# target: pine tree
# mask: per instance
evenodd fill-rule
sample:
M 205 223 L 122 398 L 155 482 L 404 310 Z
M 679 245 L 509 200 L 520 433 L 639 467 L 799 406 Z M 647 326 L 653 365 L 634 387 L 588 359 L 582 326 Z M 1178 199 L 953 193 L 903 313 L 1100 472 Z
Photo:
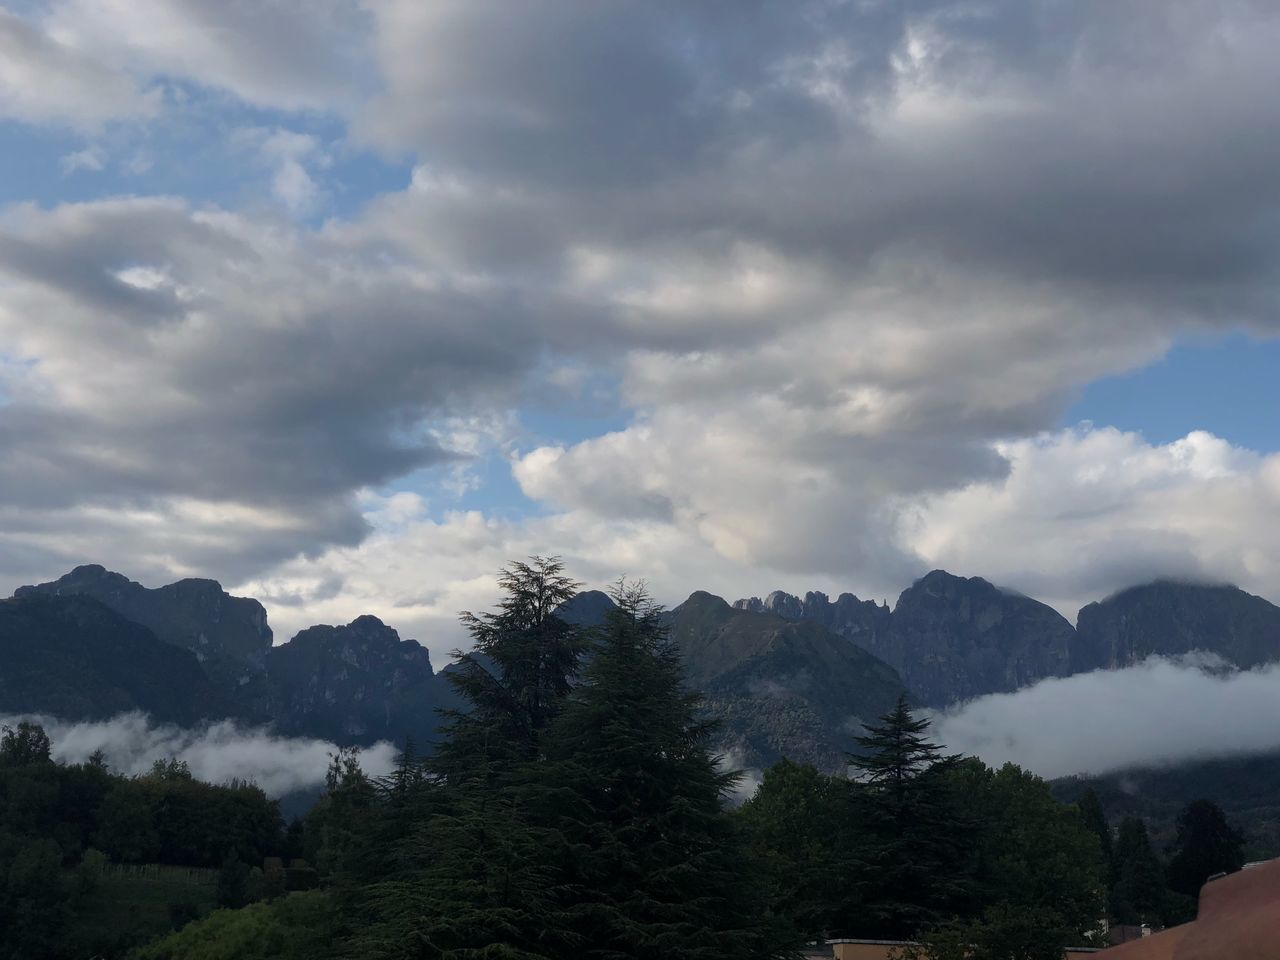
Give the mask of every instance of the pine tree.
M 944 754 L 941 747 L 927 739 L 928 719 L 914 717 L 904 696 L 891 712 L 867 728 L 867 735 L 855 738 L 862 751 L 849 757 L 850 764 L 860 772 L 859 804 L 869 838 L 868 869 L 873 882 L 859 922 L 866 935 L 904 938 L 940 921 L 965 905 L 972 895 L 972 864 L 967 842 L 975 830 L 957 797 L 952 774 L 960 757 Z
M 700 699 L 684 688 L 681 658 L 667 638 L 658 611 L 641 588 L 620 586 L 614 598 L 620 610 L 611 614 L 583 679 L 547 735 L 547 763 L 539 764 L 529 790 L 541 804 L 547 827 L 560 838 L 557 860 L 561 868 L 567 921 L 583 942 L 571 955 L 596 960 L 718 960 L 726 956 L 760 957 L 772 954 L 778 926 L 768 915 L 746 844 L 723 802 L 737 775 L 722 769 L 706 747 L 713 727 L 699 717 Z
M 1240 870 L 1244 863 L 1242 835 L 1231 826 L 1222 810 L 1211 801 L 1202 799 L 1189 803 L 1179 815 L 1174 853 L 1168 868 L 1170 887 L 1175 891 L 1188 897 L 1196 897 L 1201 887 L 1209 877 L 1219 873 L 1228 873 Z

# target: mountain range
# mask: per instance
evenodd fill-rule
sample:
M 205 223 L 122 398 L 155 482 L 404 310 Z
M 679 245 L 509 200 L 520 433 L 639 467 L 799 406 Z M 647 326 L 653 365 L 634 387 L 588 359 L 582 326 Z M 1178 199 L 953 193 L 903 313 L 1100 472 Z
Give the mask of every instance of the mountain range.
M 760 768 L 784 756 L 836 769 L 865 721 L 881 715 L 904 693 L 915 704 L 940 707 L 986 694 L 1016 690 L 1044 678 L 1127 666 L 1153 654 L 1177 655 L 1202 649 L 1241 669 L 1280 659 L 1280 608 L 1236 588 L 1161 581 L 1123 591 L 1080 610 L 1076 626 L 1044 603 L 986 582 L 934 570 L 904 590 L 892 608 L 842 593 L 835 601 L 816 591 L 797 597 L 780 591 L 731 603 L 700 590 L 665 615 L 672 638 L 683 654 L 690 683 L 704 694 L 707 710 L 721 721 L 723 747 L 733 763 Z M 429 742 L 435 732 L 437 708 L 455 704 L 450 686 L 432 666 L 427 649 L 370 615 L 343 625 L 315 625 L 276 645 L 263 606 L 254 599 L 230 596 L 213 580 L 187 579 L 152 590 L 98 565 L 86 565 L 52 582 L 20 588 L 0 605 L 0 713 L 48 713 L 67 719 L 97 719 L 133 708 L 181 725 L 228 717 L 273 726 L 278 732 L 364 746 L 379 740 Z M 588 626 L 599 624 L 614 604 L 604 593 L 586 590 L 560 610 L 564 618 Z

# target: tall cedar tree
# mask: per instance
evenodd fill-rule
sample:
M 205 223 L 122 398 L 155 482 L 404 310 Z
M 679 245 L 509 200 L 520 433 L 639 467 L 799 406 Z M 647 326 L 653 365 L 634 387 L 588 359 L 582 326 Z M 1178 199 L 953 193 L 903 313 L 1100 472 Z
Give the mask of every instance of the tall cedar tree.
M 1204 799 L 1190 802 L 1179 815 L 1174 853 L 1168 867 L 1170 886 L 1175 891 L 1188 897 L 1196 897 L 1205 881 L 1214 874 L 1235 872 L 1243 867 L 1243 836 L 1231 826 L 1222 810 L 1210 800 Z
M 446 723 L 436 756 L 425 766 L 404 757 L 395 775 L 382 785 L 379 822 L 367 829 L 365 850 L 352 858 L 363 884 L 349 907 L 355 932 L 348 946 L 349 955 L 364 958 L 496 958 L 524 960 L 557 956 L 556 949 L 572 939 L 557 919 L 555 877 L 547 866 L 545 832 L 529 818 L 522 767 L 542 756 L 541 738 L 571 690 L 587 642 L 584 631 L 561 620 L 554 611 L 574 595 L 577 584 L 565 576 L 559 559 L 536 557 L 509 565 L 498 577 L 504 594 L 496 612 L 461 615 L 476 647 L 470 654 L 455 653 L 459 664 L 447 674 L 466 707 L 444 712 Z
M 759 877 L 737 823 L 725 809 L 725 798 L 739 775 L 723 770 L 707 748 L 714 726 L 700 717 L 700 698 L 685 688 L 681 661 L 662 624 L 660 614 L 641 587 L 620 586 L 613 595 L 619 609 L 610 614 L 583 678 L 545 738 L 548 762 L 538 765 L 531 786 L 541 803 L 548 824 L 560 838 L 559 854 L 567 922 L 582 941 L 566 956 L 603 960 L 717 960 L 727 956 L 758 958 L 777 955 L 786 936 L 768 914 Z
M 914 717 L 904 696 L 893 709 L 856 740 L 862 751 L 849 757 L 850 764 L 860 772 L 858 795 L 869 837 L 868 864 L 874 880 L 862 909 L 860 936 L 909 937 L 966 907 L 973 897 L 973 866 L 969 848 L 975 828 L 960 802 L 952 774 L 961 758 L 944 754 L 941 747 L 927 739 L 928 719 Z
M 537 756 L 539 735 L 558 712 L 576 676 L 587 641 L 584 631 L 556 616 L 557 609 L 574 595 L 579 584 L 564 575 L 560 558 L 534 557 L 528 563 L 512 562 L 498 577 L 504 595 L 496 611 L 477 614 L 465 611 L 460 618 L 474 640 L 472 652 L 454 651 L 456 666 L 447 673 L 448 680 L 467 705 L 464 709 L 443 711 L 445 737 L 432 764 L 438 772 L 456 781 L 483 769 L 489 776 Z

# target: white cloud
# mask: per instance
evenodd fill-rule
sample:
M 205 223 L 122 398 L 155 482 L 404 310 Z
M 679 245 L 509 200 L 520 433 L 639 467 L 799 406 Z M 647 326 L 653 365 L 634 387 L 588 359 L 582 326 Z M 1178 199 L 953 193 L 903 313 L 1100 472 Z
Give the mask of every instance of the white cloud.
M 219 785 L 234 779 L 253 781 L 271 798 L 324 784 L 330 756 L 338 750 L 334 744 L 316 739 L 279 737 L 264 728 L 247 728 L 230 721 L 216 722 L 194 730 L 154 723 L 147 715 L 135 712 L 118 715 L 107 720 L 72 722 L 46 716 L 0 716 L 0 727 L 28 719 L 40 723 L 50 736 L 54 760 L 69 763 L 84 763 L 97 749 L 103 751 L 108 766 L 115 772 L 131 776 L 147 773 L 156 760 L 178 759 L 187 763 L 194 778 Z M 361 767 L 370 776 L 382 776 L 393 770 L 397 749 L 388 743 L 379 743 L 359 751 Z
M 1231 582 L 1277 601 L 1280 568 L 1280 454 L 1261 456 L 1199 430 L 1167 445 L 1150 444 L 1137 435 L 1108 428 L 1082 427 L 1028 439 L 1002 442 L 996 447 L 1012 466 L 1006 480 L 977 483 L 923 501 L 904 524 L 906 540 L 933 566 L 977 573 L 1049 602 L 1071 619 L 1081 606 L 1122 586 L 1166 576 Z
M 0 8 L 0 117 L 35 123 L 64 123 L 79 128 L 91 129 L 110 119 L 147 117 L 158 108 L 159 94 L 154 90 L 144 90 L 125 72 L 106 65 L 91 54 L 48 33 L 41 25 Z
M 267 108 L 332 110 L 353 107 L 375 77 L 364 48 L 368 29 L 363 5 L 353 0 L 278 0 L 270 3 L 208 3 L 203 0 L 49 0 L 45 17 L 46 30 L 63 45 L 87 52 L 119 71 L 141 76 L 164 76 L 187 80 L 211 89 L 227 91 L 247 104 Z
M 1207 758 L 1259 753 L 1280 749 L 1280 665 L 1244 672 L 1223 672 L 1201 657 L 1178 661 L 1154 657 L 1134 667 L 1046 680 L 1015 693 L 986 696 L 934 716 L 933 736 L 953 751 L 978 756 L 992 766 L 1012 761 L 1047 778 L 1076 774 L 1103 774 L 1133 767 L 1158 767 Z
M 99 146 L 91 144 L 82 149 L 69 153 L 60 158 L 60 166 L 65 176 L 82 170 L 96 172 L 103 170 L 107 158 L 104 150 Z

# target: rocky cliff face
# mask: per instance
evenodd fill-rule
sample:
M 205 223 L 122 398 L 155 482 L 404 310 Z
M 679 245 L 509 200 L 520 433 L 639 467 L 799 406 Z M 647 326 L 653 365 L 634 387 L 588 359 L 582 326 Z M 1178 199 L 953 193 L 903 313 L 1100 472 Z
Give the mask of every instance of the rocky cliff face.
M 1072 665 L 1074 672 L 1128 666 L 1152 655 L 1180 655 L 1199 650 L 1216 654 L 1229 663 L 1244 670 L 1280 659 L 1280 607 L 1232 586 L 1210 586 L 1164 581 L 1122 591 L 1105 600 L 1087 605 L 1079 612 L 1077 624 L 1078 639 Z
M 868 600 L 861 600 L 850 593 L 843 593 L 833 602 L 822 592 L 808 591 L 802 599 L 782 591 L 773 591 L 763 601 L 756 597 L 735 601 L 733 607 L 753 612 L 774 614 L 788 620 L 804 620 L 816 622 L 865 649 L 872 650 L 888 629 L 892 614 L 887 604 L 880 605 Z
M 433 738 L 438 722 L 435 709 L 451 699 L 445 681 L 434 673 L 427 650 L 413 640 L 402 640 L 396 630 L 367 614 L 344 626 L 319 625 L 303 630 L 287 643 L 270 650 L 266 664 L 275 702 L 272 711 L 282 732 L 322 737 L 341 743 L 370 743 L 384 738 L 400 744 L 409 735 L 420 747 Z
M 683 654 L 690 685 L 704 693 L 710 711 L 721 719 L 734 763 L 763 767 L 785 756 L 830 770 L 840 768 L 863 722 L 887 713 L 904 689 L 903 680 L 890 666 L 815 622 L 790 621 L 778 615 L 732 607 L 722 599 L 698 591 L 670 614 L 671 637 Z
M 212 579 L 185 579 L 153 590 L 98 565 L 79 566 L 56 581 L 17 589 L 15 598 L 40 594 L 56 596 L 79 595 L 92 597 L 131 621 L 147 627 L 162 641 L 192 651 L 214 681 L 231 687 L 255 682 L 264 669 L 266 655 L 273 642 L 264 607 L 255 599 L 230 596 Z
M 902 593 L 894 609 L 889 631 L 871 650 L 897 668 L 908 685 L 926 704 L 939 706 L 989 693 L 1011 691 L 1045 678 L 1070 674 L 1075 631 L 1070 623 L 1052 608 L 1025 596 L 1000 590 L 982 578 L 964 578 L 934 570 Z
M 204 672 L 193 653 L 160 640 L 150 629 L 131 621 L 90 597 L 77 595 L 51 596 L 37 593 L 0 602 L 0 713 L 44 713 L 71 720 L 102 719 L 118 713 L 141 709 L 160 721 L 187 725 L 232 714 L 234 710 Z
M 957 577 L 940 570 L 928 574 L 902 593 L 894 609 L 844 593 L 833 603 L 823 593 L 809 592 L 802 600 L 778 590 L 764 599 L 739 600 L 734 606 L 749 610 L 766 610 L 790 620 L 820 623 L 894 667 L 912 692 L 926 705 L 941 706 L 988 693 L 1010 691 L 1046 677 L 1070 673 L 1074 628 L 1060 614 L 1038 601 L 999 589 L 983 579 Z

